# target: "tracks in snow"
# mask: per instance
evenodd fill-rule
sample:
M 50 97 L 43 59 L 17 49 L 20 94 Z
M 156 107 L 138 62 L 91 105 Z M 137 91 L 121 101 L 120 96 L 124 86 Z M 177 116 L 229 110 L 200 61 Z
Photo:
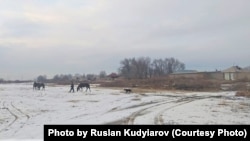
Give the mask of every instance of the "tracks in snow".
M 159 99 L 151 102 L 145 103 L 140 104 L 142 105 L 136 105 L 123 109 L 116 109 L 116 111 L 123 110 L 127 110 L 133 108 L 138 108 L 138 110 L 134 112 L 130 115 L 127 117 L 117 121 L 108 123 L 106 124 L 124 124 L 128 125 L 137 124 L 153 124 L 158 125 L 167 124 L 164 122 L 163 115 L 164 113 L 171 109 L 178 108 L 176 107 L 182 106 L 186 106 L 184 105 L 198 100 L 200 100 L 210 98 L 217 98 L 219 97 L 211 96 L 195 96 L 181 97 L 177 97 L 165 96 L 169 98 Z M 141 123 L 141 121 L 146 121 L 140 119 L 145 119 L 146 117 L 147 121 L 150 121 L 150 123 Z M 168 99 L 173 98 L 170 100 Z
M 17 131 L 15 133 L 17 132 L 19 128 L 22 128 L 27 121 L 28 120 L 30 119 L 30 116 L 24 112 L 19 108 L 16 108 L 21 106 L 17 106 L 16 107 L 17 103 L 13 103 L 12 101 L 8 101 L 8 102 L 5 101 L 1 103 L 2 108 L 1 106 L 0 110 L 4 110 L 5 115 L 7 120 L 4 120 L 2 125 L 3 125 L 0 130 L 0 132 L 7 131 L 11 128 L 16 128 Z M 17 129 L 16 126 L 16 125 L 18 125 Z M 18 123 L 20 124 L 15 124 Z

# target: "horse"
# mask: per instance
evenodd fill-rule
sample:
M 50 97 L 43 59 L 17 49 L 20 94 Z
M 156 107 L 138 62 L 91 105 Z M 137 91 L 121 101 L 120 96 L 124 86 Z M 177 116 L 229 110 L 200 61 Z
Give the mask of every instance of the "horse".
M 80 83 L 77 87 L 77 91 L 78 91 L 84 87 L 86 87 L 86 92 L 87 90 L 91 91 L 90 88 L 90 84 L 88 83 Z
M 33 90 L 40 90 L 41 86 L 43 91 L 44 89 L 45 91 L 45 84 L 44 83 L 40 83 L 34 82 L 33 85 Z

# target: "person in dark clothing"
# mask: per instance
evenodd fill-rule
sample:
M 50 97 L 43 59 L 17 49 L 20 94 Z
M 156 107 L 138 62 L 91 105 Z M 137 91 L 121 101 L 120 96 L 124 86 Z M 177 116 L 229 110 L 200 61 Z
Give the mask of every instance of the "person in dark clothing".
M 69 92 L 74 92 L 74 83 L 72 81 L 71 86 L 71 88 Z

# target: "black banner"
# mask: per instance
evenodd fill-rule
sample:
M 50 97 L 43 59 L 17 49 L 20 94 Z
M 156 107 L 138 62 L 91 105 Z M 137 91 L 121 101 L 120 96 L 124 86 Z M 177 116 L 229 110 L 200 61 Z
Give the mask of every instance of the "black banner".
M 250 140 L 248 133 L 249 133 L 250 125 L 44 125 L 44 141 L 51 141 L 60 140 L 67 139 L 65 140 L 83 141 L 87 140 L 110 139 L 124 139 L 153 140 L 158 139 L 156 140 L 172 141 L 195 139 L 212 141 L 215 140 L 227 140 L 225 139 L 244 141 Z

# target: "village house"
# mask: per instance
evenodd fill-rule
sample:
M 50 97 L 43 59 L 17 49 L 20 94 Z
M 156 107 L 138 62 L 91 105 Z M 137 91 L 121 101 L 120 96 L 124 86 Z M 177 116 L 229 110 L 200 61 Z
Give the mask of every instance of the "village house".
M 204 72 L 200 72 L 193 70 L 188 70 L 175 72 L 169 75 L 170 78 L 193 78 L 208 79 L 225 80 L 231 81 L 236 80 L 250 80 L 250 70 L 248 69 L 243 69 L 238 66 L 233 66 L 231 67 L 226 69 L 222 71 Z
M 238 66 L 233 66 L 229 68 L 222 71 L 224 79 L 225 80 L 245 80 L 243 79 L 247 80 L 250 80 L 250 71 L 248 69 L 244 69 Z

